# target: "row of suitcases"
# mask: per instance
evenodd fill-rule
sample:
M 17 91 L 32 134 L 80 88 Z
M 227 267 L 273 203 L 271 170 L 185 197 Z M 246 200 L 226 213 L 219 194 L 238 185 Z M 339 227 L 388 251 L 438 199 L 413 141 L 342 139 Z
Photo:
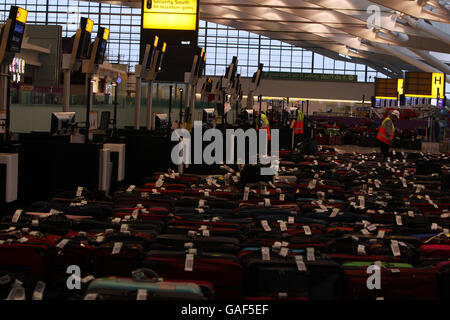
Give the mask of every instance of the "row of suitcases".
M 4 216 L 0 225 L 0 293 L 3 299 L 297 299 L 323 300 L 354 299 L 450 299 L 450 195 L 442 187 L 442 178 L 449 162 L 448 155 L 392 153 L 386 160 L 377 154 L 336 154 L 332 148 L 322 148 L 316 155 L 304 157 L 283 151 L 278 174 L 269 181 L 244 179 L 244 168 L 223 166 L 221 175 L 210 176 L 180 175 L 171 171 L 157 174 L 140 187 L 133 186 L 116 193 L 112 199 L 103 198 L 80 187 L 77 191 L 58 194 L 52 201 L 35 202 L 30 208 L 19 209 Z M 76 276 L 70 275 L 67 268 L 80 271 Z M 77 289 L 70 288 L 68 276 Z

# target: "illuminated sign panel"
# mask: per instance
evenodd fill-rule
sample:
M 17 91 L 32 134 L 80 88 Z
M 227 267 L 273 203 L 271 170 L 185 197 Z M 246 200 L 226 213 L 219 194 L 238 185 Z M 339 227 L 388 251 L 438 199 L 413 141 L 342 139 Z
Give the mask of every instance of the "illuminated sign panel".
M 144 0 L 143 13 L 143 28 L 146 29 L 182 30 L 196 30 L 197 28 L 198 0 Z
M 433 98 L 435 99 L 439 97 L 442 98 L 445 94 L 445 82 L 446 82 L 444 73 L 428 73 L 414 72 L 406 73 L 405 84 L 405 93 L 406 97 L 429 98 Z
M 103 38 L 106 42 L 108 40 L 109 36 L 109 29 L 105 28 L 104 31 Z
M 375 84 L 375 95 L 377 99 L 397 99 L 399 94 L 403 91 L 403 85 L 401 84 L 400 86 L 400 80 L 403 82 L 403 79 L 388 79 L 377 78 Z
M 92 20 L 88 19 L 87 18 L 85 30 L 90 33 L 92 33 L 93 28 L 94 24 L 94 22 Z
M 398 82 L 397 90 L 399 95 L 403 95 L 404 93 L 404 79 L 398 79 L 398 80 L 397 84 Z
M 437 98 L 438 96 L 443 97 L 445 94 L 445 89 L 446 77 L 444 73 L 433 73 L 432 76 L 432 98 Z
M 22 23 L 25 24 L 27 20 L 28 12 L 28 11 L 24 9 L 19 7 L 17 11 L 16 19 L 17 21 Z

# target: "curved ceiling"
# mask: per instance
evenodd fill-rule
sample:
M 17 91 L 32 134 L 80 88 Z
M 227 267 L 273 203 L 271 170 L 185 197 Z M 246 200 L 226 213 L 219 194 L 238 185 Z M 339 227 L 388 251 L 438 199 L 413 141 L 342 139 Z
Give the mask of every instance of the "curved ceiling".
M 255 33 L 311 50 L 331 58 L 366 64 L 391 77 L 402 76 L 402 70 L 450 73 L 450 0 L 278 0 L 200 0 L 200 19 Z M 115 4 L 121 4 L 136 7 L 141 6 L 141 0 L 129 1 L 100 1 Z

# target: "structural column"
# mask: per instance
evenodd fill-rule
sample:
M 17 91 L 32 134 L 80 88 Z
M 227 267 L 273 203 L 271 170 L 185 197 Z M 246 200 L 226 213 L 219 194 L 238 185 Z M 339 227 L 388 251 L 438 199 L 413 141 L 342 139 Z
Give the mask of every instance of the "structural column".
M 141 95 L 142 89 L 141 91 L 142 81 L 140 76 L 136 76 L 136 87 L 135 106 L 135 129 L 138 130 L 140 129 L 140 123 L 141 105 Z

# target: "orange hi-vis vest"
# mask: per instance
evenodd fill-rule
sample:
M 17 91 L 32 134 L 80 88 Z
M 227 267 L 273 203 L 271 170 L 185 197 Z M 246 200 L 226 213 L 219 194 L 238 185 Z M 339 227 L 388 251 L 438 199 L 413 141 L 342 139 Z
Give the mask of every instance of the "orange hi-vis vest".
M 294 121 L 291 126 L 291 127 L 293 130 L 294 135 L 303 134 L 304 132 L 304 117 L 303 113 L 299 110 L 298 111 L 297 120 L 294 120 Z
M 395 133 L 395 129 L 394 125 L 392 121 L 388 116 L 382 123 L 380 127 L 378 132 L 377 139 L 384 143 L 385 143 L 391 146 L 394 138 Z M 387 121 L 391 121 L 392 125 L 392 130 L 390 135 L 389 137 L 385 126 Z
M 270 125 L 269 120 L 265 114 L 261 114 L 260 119 L 261 124 L 259 129 L 262 130 L 266 130 L 267 132 L 268 141 L 271 141 Z

